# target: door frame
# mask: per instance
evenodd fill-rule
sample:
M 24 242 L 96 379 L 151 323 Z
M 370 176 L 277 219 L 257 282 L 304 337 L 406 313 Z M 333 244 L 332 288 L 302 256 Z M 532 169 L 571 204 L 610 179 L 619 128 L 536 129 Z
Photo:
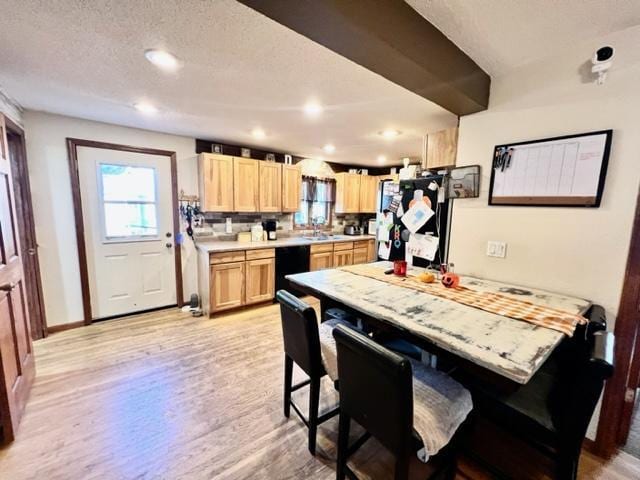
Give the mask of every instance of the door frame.
M 83 325 L 90 325 L 92 321 L 91 299 L 87 258 L 87 253 L 81 195 L 77 151 L 77 147 L 87 147 L 101 149 L 121 151 L 168 157 L 170 162 L 171 180 L 171 190 L 173 213 L 173 230 L 176 288 L 176 302 L 179 307 L 184 304 L 181 251 L 177 240 L 180 232 L 180 223 L 178 211 L 178 196 L 176 152 L 172 151 L 140 147 L 67 137 L 66 141 L 68 156 L 74 213 L 82 295 L 84 316 Z
M 634 346 L 640 347 L 636 342 L 636 336 L 640 327 L 640 191 L 637 199 L 630 244 L 622 292 L 614 330 L 615 338 L 614 363 L 614 373 L 612 377 L 606 384 L 603 396 L 595 447 L 598 454 L 604 457 L 610 457 L 625 439 L 620 437 L 624 434 L 625 420 L 628 429 L 631 409 L 627 408 L 625 397 L 631 371 Z
M 29 298 L 25 299 L 28 307 L 35 306 L 35 310 L 29 307 L 29 314 L 32 340 L 48 337 L 48 330 L 46 322 L 46 313 L 44 303 L 37 239 L 35 229 L 34 214 L 30 184 L 29 172 L 24 129 L 5 115 L 5 123 L 7 131 L 7 139 L 9 143 L 9 136 L 17 137 L 19 142 L 17 163 L 21 172 L 12 172 L 12 180 L 19 182 L 21 195 L 19 199 L 21 206 L 21 218 L 18 218 L 17 228 L 21 232 L 21 236 L 28 239 L 30 247 L 21 242 L 21 249 L 34 248 L 35 252 L 32 256 L 21 250 L 20 254 L 23 265 L 25 281 L 27 287 L 26 294 Z

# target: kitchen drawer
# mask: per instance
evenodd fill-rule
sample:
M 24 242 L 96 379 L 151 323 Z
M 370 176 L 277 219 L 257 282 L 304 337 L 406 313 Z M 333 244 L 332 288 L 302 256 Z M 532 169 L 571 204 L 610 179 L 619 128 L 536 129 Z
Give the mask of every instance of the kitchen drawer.
M 333 252 L 334 248 L 334 244 L 332 243 L 325 243 L 327 244 L 323 244 L 311 245 L 310 249 L 310 253 L 312 254 L 316 253 Z
M 210 253 L 210 264 L 221 264 L 225 263 L 245 261 L 245 251 L 235 251 L 231 252 Z
M 264 249 L 246 250 L 246 260 L 264 259 L 269 258 L 275 258 L 275 248 L 268 248 Z
M 354 248 L 367 248 L 369 240 L 361 240 L 363 241 L 358 241 L 354 242 Z
M 340 242 L 334 244 L 334 251 L 351 250 L 352 250 L 354 246 L 354 242 Z

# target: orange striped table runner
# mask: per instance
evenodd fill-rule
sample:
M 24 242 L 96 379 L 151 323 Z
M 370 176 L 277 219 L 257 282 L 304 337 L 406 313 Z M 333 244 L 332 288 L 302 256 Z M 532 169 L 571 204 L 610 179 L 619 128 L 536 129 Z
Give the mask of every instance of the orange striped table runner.
M 528 301 L 515 299 L 498 293 L 477 291 L 467 287 L 461 286 L 454 288 L 444 287 L 439 281 L 429 284 L 420 282 L 415 276 L 399 277 L 391 274 L 386 276 L 380 268 L 365 264 L 338 267 L 340 270 L 429 294 L 488 312 L 515 319 L 524 321 L 561 332 L 571 337 L 577 325 L 587 323 L 586 319 L 580 315 L 563 310 L 541 305 L 537 305 Z

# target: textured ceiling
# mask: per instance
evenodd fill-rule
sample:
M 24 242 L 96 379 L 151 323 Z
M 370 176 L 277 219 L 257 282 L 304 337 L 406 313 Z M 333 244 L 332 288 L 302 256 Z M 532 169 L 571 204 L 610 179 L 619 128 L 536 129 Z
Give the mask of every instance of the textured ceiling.
M 457 124 L 455 116 L 436 105 L 396 85 L 232 0 L 132 1 L 35 0 L 1 1 L 0 12 L 0 86 L 26 108 L 160 131 L 288 151 L 305 156 L 323 156 L 330 161 L 376 165 L 376 157 L 382 153 L 390 159 L 420 155 L 422 134 Z M 175 74 L 162 73 L 143 58 L 144 49 L 164 48 L 178 56 L 185 65 Z M 313 96 L 328 108 L 315 120 L 306 118 L 300 109 Z M 157 105 L 161 112 L 153 117 L 140 114 L 131 105 L 145 99 Z M 404 132 L 399 138 L 389 143 L 376 134 L 387 127 Z M 265 130 L 268 137 L 258 142 L 249 133 L 257 125 Z M 337 147 L 334 155 L 325 155 L 320 148 L 329 141 Z
M 441 31 L 491 76 L 498 76 L 515 67 L 559 53 L 578 43 L 640 24 L 640 1 L 635 0 L 431 0 L 404 0 Z

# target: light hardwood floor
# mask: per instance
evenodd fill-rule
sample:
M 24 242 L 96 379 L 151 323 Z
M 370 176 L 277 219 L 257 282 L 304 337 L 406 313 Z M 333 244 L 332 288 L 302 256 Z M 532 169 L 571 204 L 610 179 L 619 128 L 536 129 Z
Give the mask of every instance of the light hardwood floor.
M 282 351 L 278 307 L 273 305 L 226 315 L 215 319 L 196 318 L 171 310 L 104 322 L 56 334 L 35 343 L 37 378 L 16 441 L 0 452 L 0 479 L 55 479 L 334 479 L 336 418 L 319 427 L 319 454 L 313 458 L 306 449 L 306 430 L 297 418 L 284 419 L 282 412 Z M 585 452 L 581 467 L 581 479 L 609 479 L 640 478 L 640 462 L 623 452 L 606 464 Z M 369 442 L 354 461 L 362 480 L 391 478 L 391 458 L 376 442 Z M 462 461 L 459 478 L 490 479 L 470 462 Z M 331 385 L 326 383 L 322 401 L 326 406 L 336 400 Z M 523 468 L 521 478 L 546 478 Z

